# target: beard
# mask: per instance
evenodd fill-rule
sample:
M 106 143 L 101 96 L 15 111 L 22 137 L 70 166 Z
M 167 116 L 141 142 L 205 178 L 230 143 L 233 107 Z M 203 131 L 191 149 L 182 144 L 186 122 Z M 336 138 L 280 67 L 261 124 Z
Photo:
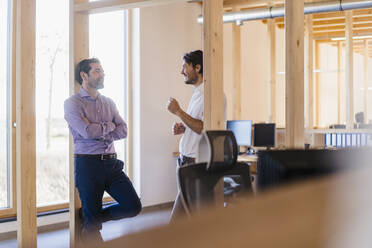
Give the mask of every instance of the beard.
M 186 78 L 184 82 L 186 83 L 184 84 L 192 85 L 196 84 L 198 82 L 198 78 L 196 74 L 197 73 L 194 73 Z
M 91 88 L 97 89 L 97 90 L 105 88 L 104 87 L 104 81 L 103 79 L 99 79 L 97 80 L 96 80 L 89 82 L 88 83 Z

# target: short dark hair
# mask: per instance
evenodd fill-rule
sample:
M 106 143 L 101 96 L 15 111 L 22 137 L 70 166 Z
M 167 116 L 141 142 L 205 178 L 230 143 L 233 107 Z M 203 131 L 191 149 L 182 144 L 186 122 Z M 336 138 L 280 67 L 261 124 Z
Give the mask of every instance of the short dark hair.
M 183 60 L 187 63 L 192 65 L 194 68 L 196 65 L 200 65 L 200 72 L 203 76 L 203 52 L 200 50 L 195 50 L 188 53 L 187 53 L 183 56 Z
M 91 69 L 90 63 L 96 63 L 100 64 L 100 61 L 96 58 L 90 58 L 88 59 L 84 59 L 79 62 L 76 67 L 75 72 L 75 79 L 81 86 L 83 80 L 80 74 L 80 72 L 84 72 L 88 74 Z

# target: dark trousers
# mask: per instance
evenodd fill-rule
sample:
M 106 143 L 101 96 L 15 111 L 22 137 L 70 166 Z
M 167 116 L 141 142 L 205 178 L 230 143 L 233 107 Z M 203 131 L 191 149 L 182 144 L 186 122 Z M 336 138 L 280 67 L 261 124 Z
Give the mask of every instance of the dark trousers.
M 102 222 L 110 220 L 115 220 L 123 218 L 136 216 L 141 211 L 142 207 L 140 200 L 132 184 L 129 179 L 122 170 L 123 170 L 124 163 L 120 160 L 114 159 L 104 160 L 94 157 L 75 157 L 75 181 L 82 204 L 82 209 L 84 217 L 83 227 L 87 230 L 95 231 L 102 229 Z M 105 190 L 118 202 L 106 207 L 102 208 L 102 198 Z

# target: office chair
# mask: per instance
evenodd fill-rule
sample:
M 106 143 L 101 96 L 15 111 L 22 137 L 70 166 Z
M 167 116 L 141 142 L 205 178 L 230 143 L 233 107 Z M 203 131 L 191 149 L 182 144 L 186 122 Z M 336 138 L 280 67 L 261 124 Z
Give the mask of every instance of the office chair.
M 178 178 L 178 184 L 181 200 L 188 216 L 199 212 L 206 207 L 213 205 L 217 196 L 214 189 L 218 182 L 226 176 L 239 176 L 242 181 L 240 194 L 252 193 L 252 189 L 249 164 L 237 162 L 238 150 L 234 134 L 230 131 L 224 131 L 208 131 L 204 132 L 198 148 L 198 155 L 196 159 L 196 163 L 179 168 L 177 172 Z

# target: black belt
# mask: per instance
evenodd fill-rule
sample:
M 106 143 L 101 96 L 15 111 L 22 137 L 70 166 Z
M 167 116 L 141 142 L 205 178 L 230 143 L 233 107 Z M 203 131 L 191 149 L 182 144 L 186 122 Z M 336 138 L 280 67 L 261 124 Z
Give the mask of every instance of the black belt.
M 181 154 L 178 159 L 178 162 L 180 166 L 187 165 L 187 164 L 191 164 L 195 163 L 195 158 L 191 157 L 188 157 Z
M 77 158 L 82 157 L 96 158 L 102 160 L 108 160 L 115 159 L 117 158 L 117 154 L 115 153 L 111 153 L 113 154 L 77 154 L 73 155 Z

